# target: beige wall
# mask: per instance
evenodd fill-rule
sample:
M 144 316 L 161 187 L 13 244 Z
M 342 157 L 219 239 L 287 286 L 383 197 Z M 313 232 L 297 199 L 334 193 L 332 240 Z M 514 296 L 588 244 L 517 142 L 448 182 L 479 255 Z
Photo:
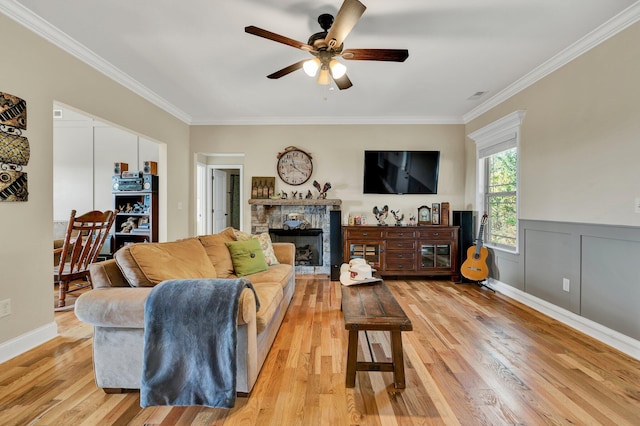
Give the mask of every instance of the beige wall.
M 640 22 L 590 51 L 468 124 L 465 130 L 468 134 L 516 110 L 527 110 L 522 127 L 520 157 L 520 218 L 541 220 L 640 226 L 640 213 L 634 213 L 634 200 L 640 196 L 640 70 Z M 475 144 L 467 139 L 468 179 L 466 198 L 470 203 L 475 201 Z
M 29 202 L 0 203 L 0 300 L 11 299 L 12 315 L 0 319 L 0 356 L 26 341 L 38 342 L 39 337 L 55 326 L 53 317 L 52 250 L 51 252 L 53 209 L 52 203 L 53 147 L 53 103 L 58 101 L 167 145 L 164 154 L 167 160 L 162 173 L 168 195 L 163 220 L 166 224 L 168 240 L 189 235 L 187 224 L 190 216 L 186 196 L 189 192 L 189 127 L 148 102 L 0 14 L 0 39 L 11 41 L 11 48 L 3 53 L 3 64 L 0 68 L 0 90 L 26 99 L 28 111 L 28 129 L 24 134 L 28 137 L 31 149 L 31 159 L 25 170 L 28 174 Z M 11 339 L 26 335 L 31 336 L 17 343 Z M 184 207 L 181 211 L 176 208 L 181 201 Z
M 464 127 L 460 125 L 311 125 L 307 126 L 194 126 L 191 130 L 191 148 L 194 153 L 245 153 L 244 164 L 244 205 L 250 197 L 251 176 L 277 176 L 276 168 L 277 154 L 292 145 L 309 152 L 313 158 L 314 170 L 309 182 L 299 187 L 288 186 L 276 178 L 276 189 L 290 192 L 294 190 L 311 190 L 315 198 L 317 191 L 311 186 L 314 179 L 322 185 L 328 181 L 333 185 L 327 197 L 342 199 L 343 223 L 347 221 L 349 213 L 366 213 L 369 224 L 375 222 L 371 212 L 374 206 L 388 205 L 390 209 L 402 211 L 408 220 L 409 213 L 417 213 L 417 207 L 434 202 L 449 201 L 453 210 L 464 208 L 465 161 L 464 142 Z M 437 195 L 362 195 L 363 163 L 363 153 L 365 149 L 441 150 L 439 187 Z M 250 217 L 245 213 L 244 229 L 250 229 Z
M 275 176 L 276 154 L 291 144 L 309 151 L 314 157 L 314 179 L 334 185 L 328 197 L 343 199 L 344 221 L 349 213 L 367 213 L 372 222 L 371 207 L 386 204 L 409 215 L 421 204 L 448 200 L 454 209 L 469 209 L 475 202 L 475 145 L 463 136 L 517 109 L 528 110 L 522 127 L 520 217 L 530 219 L 640 226 L 640 214 L 633 213 L 633 200 L 640 196 L 638 159 L 640 155 L 640 85 L 637 77 L 640 73 L 639 23 L 464 126 L 460 125 L 426 125 L 244 126 L 188 126 L 186 125 L 0 14 L 0 37 L 13 42 L 0 70 L 0 90 L 25 98 L 28 104 L 28 130 L 25 134 L 31 143 L 31 161 L 25 170 L 29 175 L 29 202 L 0 204 L 0 300 L 12 299 L 12 315 L 0 319 L 0 357 L 11 339 L 38 331 L 53 324 L 51 267 L 52 209 L 52 105 L 56 100 L 161 143 L 167 148 L 160 155 L 161 191 L 168 193 L 160 221 L 166 224 L 168 241 L 194 233 L 193 186 L 196 153 L 244 153 L 244 193 L 249 194 L 250 176 Z M 442 151 L 439 194 L 431 196 L 378 196 L 362 194 L 363 149 L 436 149 Z M 293 190 L 280 184 L 278 189 Z M 249 227 L 245 214 L 245 230 Z

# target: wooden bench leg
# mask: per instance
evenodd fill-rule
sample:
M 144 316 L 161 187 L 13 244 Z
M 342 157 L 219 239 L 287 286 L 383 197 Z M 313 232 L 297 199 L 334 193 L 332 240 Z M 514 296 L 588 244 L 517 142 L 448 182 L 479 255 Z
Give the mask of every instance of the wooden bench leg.
M 394 370 L 394 384 L 395 388 L 401 389 L 405 389 L 405 383 L 404 364 L 401 331 L 391 331 L 392 354 L 392 358 Z
M 352 388 L 355 387 L 356 371 L 357 362 L 358 342 L 358 329 L 354 330 L 349 330 L 349 336 L 347 354 L 346 382 L 345 386 L 348 388 Z

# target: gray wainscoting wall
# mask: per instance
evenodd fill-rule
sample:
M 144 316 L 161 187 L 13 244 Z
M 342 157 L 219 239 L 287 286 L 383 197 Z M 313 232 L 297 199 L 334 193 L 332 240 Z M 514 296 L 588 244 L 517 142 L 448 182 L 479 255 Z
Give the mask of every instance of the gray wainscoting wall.
M 640 340 L 640 228 L 635 227 L 613 226 L 574 223 L 520 220 L 520 254 L 515 254 L 492 250 L 489 258 L 491 277 L 503 283 L 637 340 Z M 563 280 L 569 280 L 569 292 L 563 289 Z

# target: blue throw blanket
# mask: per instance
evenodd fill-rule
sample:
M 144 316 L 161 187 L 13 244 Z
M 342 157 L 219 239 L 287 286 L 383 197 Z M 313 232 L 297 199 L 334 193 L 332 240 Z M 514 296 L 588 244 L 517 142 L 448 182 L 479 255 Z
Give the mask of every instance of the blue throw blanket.
M 254 288 L 247 279 L 191 279 L 187 280 L 168 280 L 157 285 L 150 293 L 145 305 L 145 320 L 143 366 L 141 390 L 141 407 L 160 405 L 173 406 L 185 406 L 200 405 L 223 408 L 233 408 L 236 398 L 236 384 L 237 318 L 240 295 L 244 288 Z

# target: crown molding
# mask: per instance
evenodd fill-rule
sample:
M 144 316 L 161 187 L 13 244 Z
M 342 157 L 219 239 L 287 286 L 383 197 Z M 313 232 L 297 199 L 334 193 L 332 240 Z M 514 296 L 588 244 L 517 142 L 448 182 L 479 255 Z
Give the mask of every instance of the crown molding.
M 56 46 L 70 54 L 153 104 L 187 124 L 191 124 L 191 117 L 186 113 L 139 82 L 66 34 L 19 3 L 14 0 L 0 2 L 0 12 Z
M 640 20 L 640 0 L 633 4 L 591 32 L 545 62 L 480 105 L 463 115 L 463 122 L 466 124 L 540 80 L 615 35 L 619 33 Z
M 301 125 L 423 125 L 427 124 L 434 125 L 458 125 L 464 124 L 462 117 L 456 116 L 396 117 L 320 117 L 256 117 L 237 119 L 226 119 L 212 120 L 205 118 L 194 118 L 190 125 Z
M 566 64 L 640 20 L 640 1 L 635 3 L 593 31 L 484 102 L 461 117 L 402 117 L 387 118 L 364 117 L 260 117 L 241 119 L 227 119 L 213 120 L 204 117 L 194 118 L 148 88 L 54 26 L 14 0 L 0 2 L 0 12 L 123 86 L 170 114 L 189 125 L 292 125 L 317 124 L 466 124 L 535 83 Z
M 95 53 L 88 48 L 57 28 L 16 1 L 0 1 L 0 12 L 17 22 L 36 34 L 80 60 L 163 110 L 189 125 L 298 125 L 323 124 L 464 124 L 461 116 L 408 117 L 258 117 L 231 119 L 212 119 L 208 117 L 194 118 L 154 92 Z

